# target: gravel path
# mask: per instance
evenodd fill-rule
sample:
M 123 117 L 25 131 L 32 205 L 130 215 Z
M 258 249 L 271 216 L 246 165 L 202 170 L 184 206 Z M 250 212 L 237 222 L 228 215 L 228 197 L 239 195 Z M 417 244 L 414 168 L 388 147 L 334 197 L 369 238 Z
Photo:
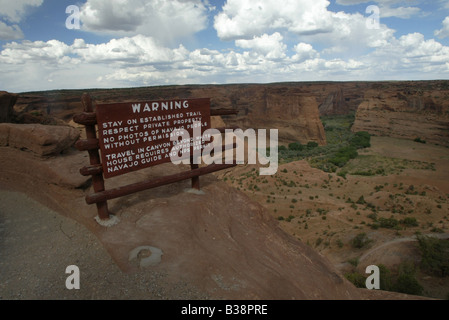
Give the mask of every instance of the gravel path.
M 23 194 L 15 192 L 0 190 L 0 299 L 10 300 L 61 299 L 165 299 L 202 299 L 206 298 L 184 283 L 171 284 L 165 279 L 165 275 L 147 271 L 131 274 L 124 274 L 117 266 L 95 236 L 86 230 L 82 225 L 51 210 Z M 66 268 L 70 265 L 76 265 L 80 270 L 80 290 L 70 290 L 66 288 L 66 279 L 72 274 L 66 274 Z

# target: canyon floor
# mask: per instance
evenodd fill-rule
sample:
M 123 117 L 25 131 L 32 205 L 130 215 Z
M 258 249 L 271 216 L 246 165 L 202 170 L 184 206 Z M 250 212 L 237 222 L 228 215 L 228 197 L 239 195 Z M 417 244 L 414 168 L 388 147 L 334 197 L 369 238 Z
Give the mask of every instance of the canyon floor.
M 254 168 L 237 168 L 221 176 L 227 183 L 244 192 L 250 197 L 264 206 L 280 223 L 282 229 L 306 243 L 330 259 L 342 274 L 355 271 L 363 274 L 366 266 L 381 264 L 393 269 L 405 262 L 419 264 L 420 254 L 416 239 L 416 233 L 434 236 L 445 239 L 449 239 L 449 149 L 441 146 L 419 143 L 410 140 L 371 136 L 371 148 L 359 150 L 359 157 L 350 161 L 342 170 L 348 172 L 344 178 L 334 173 L 329 174 L 311 167 L 306 160 L 296 161 L 280 165 L 277 174 L 273 176 L 259 176 Z M 425 295 L 437 298 L 447 299 L 449 291 L 449 279 L 433 277 L 418 270 L 418 280 L 424 288 Z M 399 221 L 407 217 L 416 218 L 417 226 L 401 226 L 395 229 L 385 228 L 372 228 L 373 218 L 391 218 Z M 371 244 L 363 248 L 354 248 L 349 242 L 360 233 L 365 233 Z M 374 172 L 380 173 L 366 176 L 359 173 L 369 171 Z

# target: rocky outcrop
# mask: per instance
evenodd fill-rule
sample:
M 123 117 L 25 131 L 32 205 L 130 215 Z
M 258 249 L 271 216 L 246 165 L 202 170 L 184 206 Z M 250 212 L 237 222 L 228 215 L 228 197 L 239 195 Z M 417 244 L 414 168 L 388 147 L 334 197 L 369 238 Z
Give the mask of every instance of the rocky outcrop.
M 12 121 L 13 113 L 13 108 L 18 98 L 18 94 L 9 93 L 5 91 L 0 91 L 0 123 L 10 122 Z
M 430 88 L 426 90 L 418 90 L 412 87 L 403 90 L 399 90 L 394 87 L 369 90 L 365 94 L 364 101 L 360 104 L 356 114 L 356 119 L 352 129 L 355 131 L 366 131 L 374 135 L 410 139 L 414 139 L 419 138 L 429 143 L 444 145 L 449 147 L 449 101 L 441 98 L 449 94 L 449 90 L 444 90 L 437 88 Z
M 72 127 L 68 126 L 46 126 L 39 124 L 5 124 L 0 124 L 0 146 L 4 147 L 6 146 L 19 149 L 25 149 L 31 151 L 40 156 L 56 155 L 73 146 L 78 139 L 80 134 L 79 131 Z

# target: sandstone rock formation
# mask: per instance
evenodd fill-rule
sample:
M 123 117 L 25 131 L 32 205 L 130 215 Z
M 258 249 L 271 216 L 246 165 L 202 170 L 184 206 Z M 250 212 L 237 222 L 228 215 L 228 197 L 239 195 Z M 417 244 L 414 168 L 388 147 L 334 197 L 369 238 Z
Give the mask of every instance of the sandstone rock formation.
M 211 109 L 234 108 L 239 111 L 238 116 L 224 116 L 223 119 L 227 126 L 238 126 L 243 129 L 252 128 L 279 129 L 279 140 L 297 141 L 304 143 L 315 141 L 321 144 L 326 143 L 318 116 L 344 114 L 355 112 L 361 104 L 361 109 L 357 116 L 355 130 L 367 130 L 374 134 L 398 136 L 412 138 L 428 136 L 428 141 L 443 144 L 448 141 L 444 135 L 447 112 L 447 103 L 449 95 L 449 81 L 436 80 L 431 81 L 363 82 L 309 82 L 258 84 L 193 85 L 146 87 L 129 89 L 87 90 L 95 102 L 110 102 L 186 98 L 211 98 Z M 20 94 L 14 110 L 21 114 L 39 111 L 48 117 L 69 122 L 75 114 L 82 112 L 81 97 L 84 91 L 78 90 L 63 90 L 38 93 Z M 391 121 L 385 113 L 383 118 L 372 107 L 367 107 L 366 103 L 377 104 L 383 111 L 394 110 Z M 24 115 L 25 120 L 33 117 Z M 417 120 L 411 125 L 413 118 Z M 415 132 L 409 131 L 414 127 Z
M 387 136 L 399 138 L 412 139 L 420 138 L 420 139 L 431 143 L 449 146 L 449 100 L 443 98 L 449 96 L 449 90 L 444 88 L 434 87 L 421 88 L 411 86 L 407 88 L 405 86 L 399 87 L 396 83 L 390 86 L 373 89 L 366 91 L 364 100 L 359 106 L 356 115 L 356 119 L 353 127 L 353 131 L 367 131 L 372 134 L 380 136 Z
M 13 108 L 18 98 L 18 94 L 9 93 L 4 91 L 0 91 L 0 123 L 11 122 L 13 114 Z
M 73 146 L 80 136 L 79 131 L 72 127 L 68 126 L 47 126 L 39 124 L 5 124 L 0 124 L 0 146 L 7 146 L 19 149 L 26 149 L 31 151 L 40 156 L 56 155 Z

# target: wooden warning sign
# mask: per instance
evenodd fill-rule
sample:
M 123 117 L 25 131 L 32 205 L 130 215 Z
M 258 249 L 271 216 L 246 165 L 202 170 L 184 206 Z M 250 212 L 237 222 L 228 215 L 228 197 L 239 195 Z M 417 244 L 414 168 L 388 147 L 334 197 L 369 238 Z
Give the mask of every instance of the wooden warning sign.
M 210 99 L 184 99 L 180 100 L 147 101 L 106 104 L 97 104 L 96 113 L 99 135 L 99 141 L 104 177 L 108 178 L 171 161 L 170 154 L 174 146 L 178 141 L 175 136 L 175 129 L 185 129 L 189 134 L 191 140 L 186 142 L 190 149 L 197 148 L 201 149 L 205 146 L 200 136 L 194 137 L 194 127 L 202 132 L 210 128 Z M 186 141 L 182 141 L 185 146 Z
M 107 104 L 97 104 L 95 110 L 90 96 L 86 92 L 81 99 L 85 111 L 74 116 L 73 120 L 77 123 L 85 126 L 86 138 L 78 140 L 75 146 L 81 151 L 88 151 L 90 164 L 80 169 L 80 173 L 84 176 L 92 176 L 92 181 L 94 193 L 86 195 L 86 204 L 96 204 L 98 211 L 98 216 L 101 221 L 108 221 L 110 217 L 107 201 L 141 191 L 189 179 L 192 179 L 192 188 L 199 189 L 199 176 L 236 166 L 236 163 L 228 164 L 213 164 L 200 168 L 198 164 L 191 162 L 191 170 L 171 175 L 138 182 L 112 189 L 106 190 L 104 178 L 108 178 L 129 172 L 171 161 L 170 153 L 173 147 L 179 140 L 171 138 L 176 129 L 183 129 L 187 131 L 190 137 L 188 142 L 182 142 L 191 160 L 196 148 L 204 148 L 205 143 L 202 139 L 201 133 L 210 128 L 210 115 L 227 115 L 238 114 L 237 110 L 219 109 L 210 111 L 210 98 L 135 102 L 126 102 Z M 237 148 L 235 143 L 229 146 L 223 146 L 223 150 Z M 228 128 L 216 128 L 220 133 L 224 133 Z

